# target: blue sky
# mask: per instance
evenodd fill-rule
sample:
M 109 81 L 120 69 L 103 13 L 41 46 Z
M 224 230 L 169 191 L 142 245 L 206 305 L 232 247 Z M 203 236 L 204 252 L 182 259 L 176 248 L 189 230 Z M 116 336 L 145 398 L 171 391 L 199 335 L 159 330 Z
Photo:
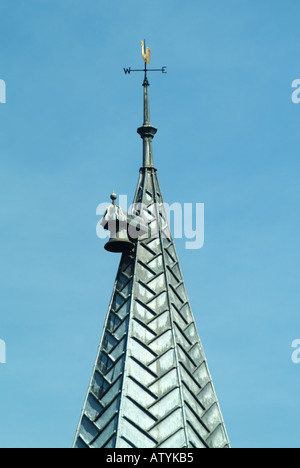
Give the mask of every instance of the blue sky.
M 175 241 L 189 296 L 233 447 L 299 447 L 299 396 L 300 366 L 291 363 L 292 341 L 300 338 L 299 313 L 299 274 L 300 254 L 299 183 L 300 105 L 291 103 L 292 81 L 300 78 L 299 1 L 191 0 L 114 1 L 92 0 L 1 0 L 0 76 L 7 84 L 7 104 L 0 104 L 0 259 L 0 338 L 7 343 L 7 364 L 0 364 L 0 447 L 71 447 L 103 328 L 119 258 L 104 251 L 102 241 L 96 237 L 96 205 L 108 200 L 112 189 L 133 199 L 142 158 L 142 145 L 135 129 L 142 124 L 142 96 L 141 75 L 124 76 L 122 68 L 141 65 L 140 40 L 145 37 L 152 50 L 152 66 L 168 66 L 168 75 L 152 74 L 150 90 L 152 123 L 160 130 L 154 140 L 154 157 L 166 203 L 205 203 L 205 245 L 200 251 L 185 250 L 185 239 Z

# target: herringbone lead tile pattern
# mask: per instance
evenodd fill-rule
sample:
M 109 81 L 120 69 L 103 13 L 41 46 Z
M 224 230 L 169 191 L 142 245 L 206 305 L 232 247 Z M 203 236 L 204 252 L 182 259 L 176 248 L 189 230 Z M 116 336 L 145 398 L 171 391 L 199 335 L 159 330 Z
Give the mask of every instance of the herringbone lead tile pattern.
M 158 224 L 157 237 L 140 240 L 131 255 L 123 254 L 117 276 L 103 337 L 75 442 L 75 448 L 228 448 L 229 443 L 225 427 L 187 296 L 173 240 L 170 234 L 155 169 L 142 168 L 135 201 L 143 204 L 143 211 L 149 225 Z M 154 203 L 158 204 L 156 216 L 152 215 Z

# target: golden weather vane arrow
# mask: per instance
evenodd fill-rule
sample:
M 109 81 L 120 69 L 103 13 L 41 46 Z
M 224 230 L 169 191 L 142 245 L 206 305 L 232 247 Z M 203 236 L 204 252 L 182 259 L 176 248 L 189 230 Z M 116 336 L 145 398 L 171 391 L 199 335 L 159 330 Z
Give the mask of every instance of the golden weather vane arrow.
M 145 49 L 145 41 L 141 41 L 142 51 L 142 55 L 143 59 L 146 64 L 150 64 L 151 60 L 151 51 L 149 47 L 146 48 L 146 52 Z
M 144 40 L 145 41 L 141 41 L 142 51 L 142 56 L 145 63 L 145 65 L 144 69 L 137 69 L 127 68 L 123 68 L 125 74 L 129 74 L 132 72 L 143 72 L 145 73 L 144 84 L 149 82 L 148 81 L 147 76 L 147 72 L 161 72 L 166 75 L 166 66 L 161 67 L 163 68 L 157 69 L 149 69 L 147 68 L 147 64 L 151 65 L 150 64 L 151 60 L 151 51 L 149 47 L 146 47 L 146 41 Z

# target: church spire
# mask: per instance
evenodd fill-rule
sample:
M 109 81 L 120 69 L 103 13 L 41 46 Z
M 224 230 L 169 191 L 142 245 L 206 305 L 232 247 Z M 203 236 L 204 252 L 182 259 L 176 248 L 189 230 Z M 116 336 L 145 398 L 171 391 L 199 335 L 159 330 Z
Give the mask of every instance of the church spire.
M 143 140 L 144 165 L 140 170 L 138 183 L 133 205 L 141 207 L 140 217 L 148 224 L 144 234 L 136 239 L 131 249 L 124 249 L 117 274 L 96 362 L 75 439 L 74 448 L 229 448 L 229 441 L 210 373 L 190 305 L 173 239 L 170 230 L 156 171 L 153 166 L 151 143 L 156 130 L 150 123 L 149 100 L 149 85 L 145 72 L 144 89 L 144 124 L 138 130 Z M 154 224 L 156 236 L 150 235 Z

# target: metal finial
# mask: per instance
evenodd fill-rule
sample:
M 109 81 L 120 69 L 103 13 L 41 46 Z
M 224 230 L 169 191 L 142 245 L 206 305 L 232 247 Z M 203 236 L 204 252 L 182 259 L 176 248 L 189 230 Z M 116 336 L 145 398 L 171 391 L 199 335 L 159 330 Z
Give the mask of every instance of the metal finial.
M 110 197 L 113 203 L 113 205 L 117 204 L 115 203 L 117 199 L 117 195 L 115 193 L 113 189 L 112 195 L 111 193 Z

